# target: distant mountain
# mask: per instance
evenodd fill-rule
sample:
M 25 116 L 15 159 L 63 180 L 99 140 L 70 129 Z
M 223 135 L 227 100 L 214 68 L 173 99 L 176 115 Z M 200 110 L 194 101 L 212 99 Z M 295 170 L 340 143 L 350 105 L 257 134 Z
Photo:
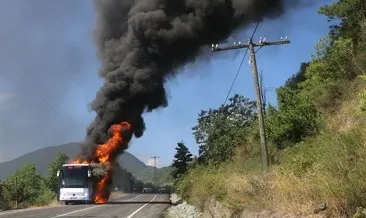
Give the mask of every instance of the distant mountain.
M 26 164 L 31 163 L 35 164 L 37 169 L 41 174 L 46 175 L 47 171 L 48 163 L 54 160 L 56 153 L 63 152 L 71 158 L 75 157 L 79 154 L 80 150 L 80 145 L 77 143 L 69 143 L 61 145 L 46 147 L 26 154 L 20 157 L 14 159 L 10 161 L 0 163 L 0 179 L 4 179 L 21 167 Z M 143 162 L 128 152 L 124 152 L 119 158 L 118 162 L 121 167 L 125 169 L 138 179 L 144 182 L 149 182 L 153 181 L 154 171 L 154 167 L 148 166 Z M 156 170 L 156 173 L 161 183 L 168 183 L 172 181 L 169 171 L 171 167 L 165 167 Z

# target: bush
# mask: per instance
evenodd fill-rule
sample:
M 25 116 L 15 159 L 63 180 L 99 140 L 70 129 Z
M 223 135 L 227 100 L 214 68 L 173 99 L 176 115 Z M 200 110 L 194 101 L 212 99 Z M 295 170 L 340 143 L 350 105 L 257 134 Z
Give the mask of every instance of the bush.
M 366 218 L 366 209 L 361 207 L 358 207 L 355 214 L 354 213 L 353 218 Z
M 38 195 L 34 202 L 34 205 L 40 206 L 44 206 L 49 204 L 51 201 L 56 199 L 56 197 L 55 193 L 45 186 L 44 186 L 42 190 L 42 191 L 39 196 Z
M 341 104 L 343 99 L 342 98 L 346 90 L 345 89 L 345 81 L 337 80 L 339 81 L 334 81 L 323 84 L 317 86 L 312 90 L 310 92 L 311 97 L 318 110 L 324 114 L 336 111 L 337 109 Z
M 319 117 L 318 112 L 315 106 L 308 97 L 304 95 L 298 90 L 287 87 L 277 89 L 278 109 L 271 107 L 269 109 L 266 118 L 266 128 L 268 131 L 268 138 L 279 148 L 284 148 L 299 142 L 305 138 L 314 135 L 318 133 L 318 125 Z

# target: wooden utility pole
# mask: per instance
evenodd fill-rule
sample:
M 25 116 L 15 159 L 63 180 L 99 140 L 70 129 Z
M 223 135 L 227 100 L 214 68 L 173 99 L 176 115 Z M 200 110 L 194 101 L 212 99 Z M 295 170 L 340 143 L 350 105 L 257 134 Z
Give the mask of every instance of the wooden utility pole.
M 263 76 L 263 70 L 262 70 L 259 75 L 259 80 L 261 93 L 261 97 L 263 108 L 264 116 L 266 116 L 266 88 L 264 87 Z
M 157 164 L 157 159 L 161 157 L 158 156 L 152 156 L 154 157 L 150 157 L 154 159 L 154 185 L 157 186 L 157 178 L 156 171 L 157 167 L 156 164 L 157 166 L 156 162 Z
M 239 49 L 245 48 L 249 49 L 250 57 L 250 62 L 254 79 L 255 90 L 256 94 L 256 99 L 259 123 L 260 138 L 261 144 L 261 149 L 262 163 L 265 169 L 268 170 L 269 165 L 268 152 L 264 122 L 264 113 L 262 99 L 262 93 L 258 73 L 255 52 L 254 47 L 261 47 L 273 45 L 279 45 L 288 44 L 291 42 L 286 38 L 282 40 L 282 36 L 280 41 L 266 42 L 265 38 L 261 38 L 259 42 L 255 43 L 250 39 L 248 40 L 248 44 L 243 44 L 240 42 L 233 45 L 221 47 L 217 44 L 211 47 L 213 52 L 224 51 Z

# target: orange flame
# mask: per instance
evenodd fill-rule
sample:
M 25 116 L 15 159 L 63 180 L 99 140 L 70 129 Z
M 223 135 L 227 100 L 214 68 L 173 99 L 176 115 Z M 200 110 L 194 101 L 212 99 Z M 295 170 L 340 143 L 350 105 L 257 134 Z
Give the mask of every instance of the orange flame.
M 114 161 L 115 156 L 114 155 L 121 147 L 119 146 L 126 146 L 128 142 L 124 140 L 121 134 L 122 130 L 129 131 L 131 130 L 131 125 L 127 122 L 121 122 L 123 123 L 111 125 L 111 129 L 112 133 L 110 137 L 105 144 L 98 145 L 95 152 L 99 163 L 110 165 L 110 163 Z M 104 203 L 109 199 L 106 195 L 106 190 L 108 182 L 110 178 L 110 172 L 108 172 L 106 176 L 105 176 L 98 182 L 97 187 L 96 193 L 94 201 L 97 203 Z M 70 162 L 73 163 L 91 163 L 86 160 L 82 161 L 78 158 L 76 158 Z
M 81 162 L 80 158 L 76 158 L 71 161 L 69 162 L 72 164 L 86 164 L 90 163 L 90 162 L 86 160 L 82 161 Z
M 109 179 L 108 176 L 105 176 L 102 180 L 98 182 L 97 186 L 97 190 L 96 195 L 94 201 L 99 204 L 100 203 L 104 203 L 108 200 L 106 196 L 105 197 L 105 192 L 104 190 L 107 184 L 107 180 Z
M 99 161 L 102 163 L 110 162 L 111 155 L 116 152 L 120 149 L 119 145 L 121 144 L 126 145 L 126 143 L 120 133 L 121 133 L 122 129 L 126 129 L 128 130 L 132 129 L 130 124 L 126 122 L 122 122 L 121 124 L 116 124 L 111 126 L 112 134 L 111 138 L 109 138 L 105 144 L 99 144 L 96 150 L 96 155 Z

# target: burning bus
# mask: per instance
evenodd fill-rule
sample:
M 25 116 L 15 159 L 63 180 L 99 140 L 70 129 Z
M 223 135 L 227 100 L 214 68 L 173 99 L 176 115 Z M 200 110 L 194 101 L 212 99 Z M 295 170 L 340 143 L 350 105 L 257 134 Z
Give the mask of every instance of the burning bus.
M 58 200 L 64 202 L 67 204 L 74 202 L 97 203 L 106 203 L 110 195 L 110 187 L 112 183 L 113 166 L 115 166 L 117 155 L 127 148 L 127 145 L 132 136 L 131 125 L 127 122 L 122 122 L 119 124 L 113 124 L 110 128 L 108 132 L 109 137 L 105 143 L 96 145 L 93 152 L 95 156 L 83 159 L 79 157 L 74 158 L 71 162 L 62 166 L 62 169 L 57 172 L 58 182 Z
M 90 164 L 75 164 L 64 164 L 61 169 L 57 172 L 58 182 L 58 201 L 63 201 L 66 205 L 70 203 L 94 203 L 96 186 L 97 180 L 92 173 L 92 169 Z

